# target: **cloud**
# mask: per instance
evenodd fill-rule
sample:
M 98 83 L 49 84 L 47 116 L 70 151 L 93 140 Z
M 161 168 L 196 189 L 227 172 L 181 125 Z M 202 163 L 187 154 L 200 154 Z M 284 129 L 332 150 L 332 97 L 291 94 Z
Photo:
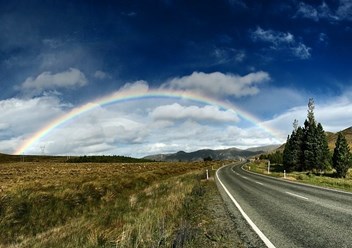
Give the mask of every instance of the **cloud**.
M 246 57 L 246 55 L 245 51 L 231 48 L 215 48 L 212 55 L 215 59 L 216 60 L 215 64 L 217 65 L 230 63 L 231 62 L 235 62 L 239 63 L 243 61 Z
M 262 42 L 270 44 L 270 50 L 279 51 L 287 51 L 293 56 L 300 59 L 309 59 L 311 56 L 311 48 L 307 46 L 301 42 L 297 41 L 293 34 L 286 32 L 288 33 L 271 30 L 272 29 L 266 30 L 262 29 L 261 27 L 257 27 L 257 29 L 251 32 L 250 35 L 253 41 L 258 42 Z
M 149 86 L 147 82 L 143 80 L 139 80 L 132 83 L 127 83 L 121 87 L 118 91 L 120 93 L 126 93 L 131 92 L 131 93 L 135 92 L 144 93 L 148 92 L 149 88 Z
M 337 9 L 336 13 L 340 19 L 352 20 L 352 1 L 350 0 L 340 0 L 340 3 L 338 8 Z
M 207 105 L 203 107 L 193 106 L 182 106 L 177 103 L 170 105 L 166 105 L 157 107 L 150 113 L 151 117 L 155 120 L 167 120 L 171 121 L 175 120 L 190 119 L 200 121 L 205 121 L 226 122 L 237 122 L 241 119 L 237 116 L 235 112 L 229 110 L 223 111 L 218 108 L 214 106 Z
M 295 12 L 294 18 L 304 18 L 313 20 L 317 22 L 321 20 L 327 20 L 333 22 L 344 20 L 352 20 L 352 2 L 349 0 L 340 0 L 335 10 L 328 5 L 325 1 L 322 1 L 320 5 L 312 5 L 301 2 L 298 4 L 296 14 Z
M 250 73 L 244 76 L 237 75 L 233 74 L 225 74 L 218 72 L 209 73 L 197 72 L 193 72 L 191 75 L 172 79 L 165 83 L 161 85 L 162 89 L 180 90 L 191 91 L 210 96 L 217 97 L 230 96 L 239 97 L 253 95 L 257 94 L 260 91 L 257 85 L 270 80 L 270 76 L 267 72 L 259 71 L 258 72 Z
M 254 98 L 246 98 L 243 103 L 246 111 L 254 113 L 253 108 L 259 113 L 265 113 L 267 120 L 262 124 L 277 131 L 278 138 L 267 131 L 241 118 L 231 111 L 208 105 L 195 106 L 193 102 L 186 99 L 150 99 L 122 102 L 115 105 L 99 106 L 76 117 L 71 121 L 57 127 L 32 145 L 26 154 L 42 154 L 40 147 L 45 146 L 45 153 L 55 155 L 71 155 L 114 154 L 140 157 L 154 153 L 176 152 L 180 150 L 191 151 L 207 148 L 220 149 L 235 147 L 243 148 L 271 144 L 276 144 L 280 141 L 284 142 L 286 135 L 292 132 L 292 121 L 297 118 L 302 126 L 307 113 L 306 102 L 308 98 L 307 93 L 285 88 L 274 88 L 270 85 L 262 88 Z M 62 102 L 59 97 L 49 95 L 28 99 L 11 99 L 0 101 L 0 152 L 12 153 L 29 137 L 59 117 L 72 110 L 73 106 Z M 352 106 L 351 93 L 346 94 L 338 98 L 327 99 L 323 102 L 316 101 L 315 118 L 321 123 L 327 131 L 338 131 L 351 125 Z M 160 88 L 151 88 L 146 81 L 138 81 L 124 84 L 115 94 L 126 94 L 140 92 L 156 91 Z M 251 84 L 255 81 L 261 81 L 266 77 L 270 78 L 268 74 L 255 73 L 244 76 L 225 75 L 220 73 L 220 78 L 224 77 L 228 80 L 234 80 L 243 85 Z M 199 80 L 206 83 L 210 74 L 204 74 Z M 186 76 L 184 80 L 193 82 L 194 78 L 190 75 Z M 169 80 L 167 84 L 174 80 L 183 82 L 182 77 Z M 273 112 L 282 114 L 271 117 Z M 184 89 L 191 90 L 188 83 Z M 266 109 L 273 108 L 272 112 Z
M 315 119 L 323 125 L 325 131 L 336 132 L 346 129 L 352 125 L 350 118 L 352 114 L 352 103 L 351 99 L 344 96 L 337 98 L 332 99 L 324 103 L 315 104 Z M 266 122 L 265 124 L 279 130 L 283 133 L 287 135 L 292 132 L 292 123 L 296 118 L 302 127 L 307 116 L 307 105 L 301 105 L 289 109 L 283 113 Z
M 1 143 L 0 148 L 0 152 L 5 152 L 12 153 L 27 136 L 32 134 L 43 127 L 51 121 L 64 113 L 67 108 L 67 104 L 62 103 L 56 96 L 43 96 L 38 98 L 28 99 L 23 99 L 13 98 L 0 101 L 0 110 L 1 114 L 0 119 L 0 137 Z
M 107 73 L 103 71 L 99 70 L 97 70 L 96 72 L 95 70 L 94 77 L 101 80 L 102 80 L 110 78 L 110 75 Z
M 294 16 L 295 18 L 298 17 L 304 18 L 311 19 L 317 22 L 321 19 L 325 19 L 336 20 L 337 18 L 332 12 L 329 7 L 325 2 L 322 2 L 321 5 L 315 6 L 310 5 L 303 2 L 300 2 L 298 6 L 296 14 Z
M 47 90 L 54 90 L 62 88 L 70 88 L 81 87 L 87 84 L 87 80 L 84 74 L 79 70 L 75 68 L 70 68 L 69 70 L 62 72 L 54 74 L 50 72 L 44 72 L 39 75 L 35 78 L 31 77 L 28 78 L 21 84 L 20 89 L 24 92 L 29 95 L 37 95 Z

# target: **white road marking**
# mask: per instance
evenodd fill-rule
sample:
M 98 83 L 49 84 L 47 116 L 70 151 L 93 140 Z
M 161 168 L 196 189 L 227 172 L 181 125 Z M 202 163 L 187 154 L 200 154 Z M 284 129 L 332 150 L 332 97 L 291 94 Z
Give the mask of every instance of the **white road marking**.
M 256 181 L 255 181 L 257 184 L 264 185 L 263 183 Z
M 216 175 L 219 182 L 224 189 L 227 194 L 238 209 L 242 215 L 248 223 L 252 228 L 258 235 L 268 248 L 276 248 L 271 242 L 262 232 L 254 223 L 244 211 L 239 204 L 231 194 L 225 186 L 221 181 L 218 175 L 218 173 L 221 168 L 217 170 Z
M 240 177 L 243 177 L 241 178 L 248 179 L 248 177 L 242 176 Z
M 293 196 L 301 198 L 306 200 L 310 200 L 306 197 L 304 197 L 300 195 L 289 192 L 284 192 L 286 193 Z

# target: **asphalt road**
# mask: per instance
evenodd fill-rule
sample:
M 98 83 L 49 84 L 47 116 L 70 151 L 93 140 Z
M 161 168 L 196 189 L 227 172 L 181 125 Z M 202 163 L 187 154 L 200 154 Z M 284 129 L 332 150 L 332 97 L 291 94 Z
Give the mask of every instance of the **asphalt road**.
M 338 248 L 345 247 L 352 247 L 352 194 L 334 191 L 292 183 L 285 181 L 255 174 L 242 170 L 240 165 L 229 165 L 218 170 L 217 174 L 218 178 L 237 202 L 245 213 L 255 225 L 273 245 L 273 247 L 330 247 Z

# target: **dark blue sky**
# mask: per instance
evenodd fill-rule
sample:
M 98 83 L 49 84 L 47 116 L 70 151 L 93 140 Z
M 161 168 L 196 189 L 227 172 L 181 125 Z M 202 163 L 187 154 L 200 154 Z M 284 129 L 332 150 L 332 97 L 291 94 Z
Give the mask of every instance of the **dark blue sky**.
M 150 88 L 156 89 L 170 80 L 190 75 L 195 72 L 210 74 L 215 72 L 243 77 L 252 73 L 265 72 L 271 79 L 250 83 L 258 88 L 258 92 L 238 95 L 234 94 L 211 96 L 231 102 L 261 119 L 268 121 L 292 108 L 305 105 L 309 97 L 314 97 L 317 103 L 323 105 L 337 99 L 348 98 L 352 83 L 351 59 L 352 55 L 352 0 L 328 1 L 253 1 L 231 0 L 176 1 L 171 0 L 157 1 L 127 1 L 0 1 L 0 100 L 17 99 L 35 99 L 45 96 L 56 96 L 62 105 L 75 107 L 119 89 L 128 83 L 144 80 Z M 62 77 L 75 77 L 61 84 Z M 56 83 L 49 82 L 54 75 L 58 75 Z M 43 75 L 49 75 L 50 80 L 46 77 L 41 81 Z M 182 90 L 189 89 L 184 85 Z

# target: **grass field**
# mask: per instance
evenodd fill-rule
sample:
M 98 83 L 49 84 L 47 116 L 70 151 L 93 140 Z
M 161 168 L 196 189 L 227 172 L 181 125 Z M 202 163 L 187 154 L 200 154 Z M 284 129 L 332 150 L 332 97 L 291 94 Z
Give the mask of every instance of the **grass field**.
M 347 191 L 352 192 L 352 170 L 350 169 L 346 177 L 347 178 L 336 178 L 334 171 L 326 172 L 322 174 L 316 174 L 309 172 L 292 172 L 286 174 L 286 179 L 289 180 L 305 183 L 330 188 L 343 190 Z M 258 173 L 268 175 L 267 166 L 267 162 L 257 161 L 252 163 L 245 165 L 245 169 Z M 270 167 L 270 172 L 269 176 L 284 178 L 284 169 L 282 165 L 272 164 Z
M 205 169 L 218 168 L 221 162 L 166 163 L 117 164 L 69 163 L 36 162 L 23 163 L 19 162 L 0 164 L 0 247 L 198 247 L 196 243 L 206 243 L 205 236 L 199 234 L 209 227 L 210 223 L 214 226 L 210 217 L 205 217 L 203 213 L 203 199 L 210 192 L 216 195 L 214 182 L 204 181 Z M 214 237 L 227 237 L 222 233 L 227 231 L 221 229 L 212 231 Z M 203 214 L 202 218 L 191 217 L 198 214 Z

